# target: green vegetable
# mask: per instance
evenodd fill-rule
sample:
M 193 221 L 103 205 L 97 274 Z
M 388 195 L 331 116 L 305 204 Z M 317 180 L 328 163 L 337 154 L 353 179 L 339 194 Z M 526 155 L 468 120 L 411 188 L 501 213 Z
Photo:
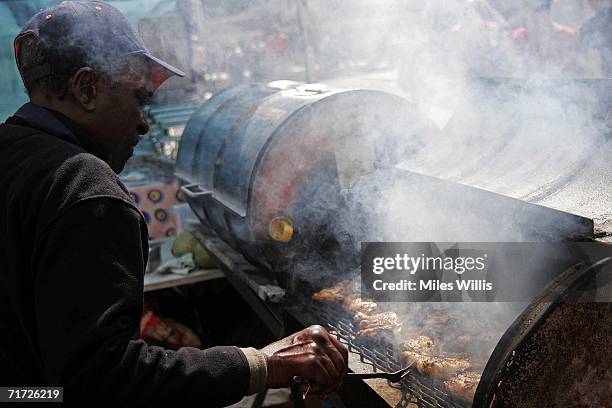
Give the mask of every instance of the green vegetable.
M 188 232 L 183 232 L 178 235 L 174 241 L 172 246 L 171 251 L 174 256 L 179 257 L 185 254 L 193 251 L 196 244 L 196 241 L 192 234 Z
M 212 269 L 218 267 L 217 263 L 213 260 L 210 254 L 197 242 L 194 249 L 194 261 L 197 267 L 204 269 Z

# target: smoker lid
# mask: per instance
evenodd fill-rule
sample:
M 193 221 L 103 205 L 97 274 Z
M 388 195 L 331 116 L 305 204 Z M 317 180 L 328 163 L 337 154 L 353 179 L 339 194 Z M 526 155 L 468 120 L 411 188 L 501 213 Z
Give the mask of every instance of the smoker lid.
M 207 195 L 240 217 L 246 218 L 258 170 L 274 151 L 280 162 L 288 165 L 289 169 L 274 168 L 273 177 L 289 179 L 289 172 L 306 173 L 310 167 L 316 167 L 318 158 L 322 151 L 336 153 L 340 149 L 352 164 L 356 159 L 346 153 L 349 138 L 354 143 L 361 143 L 368 148 L 360 149 L 371 155 L 375 148 L 382 149 L 374 144 L 374 137 L 380 135 L 390 139 L 394 135 L 410 135 L 418 129 L 413 122 L 409 131 L 399 125 L 399 121 L 410 117 L 413 110 L 404 99 L 378 91 L 366 90 L 333 89 L 317 84 L 307 84 L 279 90 L 277 81 L 274 86 L 255 85 L 232 88 L 216 95 L 196 111 L 186 126 L 180 144 L 176 165 L 176 174 L 181 180 L 196 187 L 197 194 Z M 275 187 L 275 180 L 267 180 L 266 191 L 271 192 Z
M 612 278 L 612 258 L 604 258 L 591 265 L 580 263 L 562 273 L 532 302 L 507 330 L 497 345 L 486 366 L 474 398 L 474 406 L 481 407 L 526 406 L 572 406 L 583 403 L 603 406 L 597 403 L 612 399 L 612 392 L 609 387 L 609 371 L 612 364 L 612 353 L 602 351 L 609 349 L 609 340 L 612 336 L 612 303 L 609 302 Z M 601 299 L 602 292 L 607 299 Z M 595 303 L 595 299 L 604 300 Z

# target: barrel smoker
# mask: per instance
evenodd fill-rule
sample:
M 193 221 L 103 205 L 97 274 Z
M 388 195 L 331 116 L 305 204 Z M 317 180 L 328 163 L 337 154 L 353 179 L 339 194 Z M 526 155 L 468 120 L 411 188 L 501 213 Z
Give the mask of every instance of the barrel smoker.
M 379 91 L 334 89 L 318 84 L 302 84 L 280 81 L 265 85 L 244 85 L 224 90 L 201 105 L 188 122 L 181 141 L 175 168 L 186 200 L 203 225 L 262 272 L 271 276 L 292 296 L 298 292 L 307 297 L 314 290 L 355 273 L 360 263 L 360 243 L 364 241 L 556 241 L 593 239 L 593 222 L 589 219 L 462 183 L 403 168 L 399 164 L 409 158 L 418 158 L 418 152 L 432 140 L 440 140 L 442 130 L 405 98 Z M 552 348 L 579 347 L 582 351 L 602 346 L 595 341 L 580 343 L 578 333 L 587 318 L 593 338 L 610 338 L 610 324 L 593 324 L 592 316 L 610 322 L 610 303 L 600 303 L 591 309 L 558 307 L 566 291 L 593 278 L 595 269 L 599 275 L 611 277 L 612 260 L 603 257 L 596 266 L 583 266 L 571 272 L 559 271 L 557 289 L 540 294 L 509 328 L 489 360 L 475 399 L 477 406 L 510 406 L 528 395 L 536 395 L 553 381 L 559 382 L 558 366 L 545 363 L 554 351 L 544 346 L 538 333 L 559 333 L 565 321 L 574 334 Z M 433 386 L 416 386 L 414 382 L 406 385 L 413 397 L 398 404 L 414 403 L 418 406 L 463 406 Z M 389 213 L 378 214 L 382 197 L 398 192 L 411 199 L 395 211 L 402 215 L 393 234 L 379 226 L 389 222 Z M 539 343 L 540 372 L 525 370 L 521 376 L 511 375 L 507 364 L 511 360 L 528 366 L 526 356 L 522 361 L 518 356 L 529 341 Z M 608 354 L 591 364 L 598 370 L 610 363 Z M 560 361 L 566 361 L 572 357 L 565 352 Z M 506 224 L 514 228 L 497 228 Z M 590 367 L 585 361 L 581 369 Z

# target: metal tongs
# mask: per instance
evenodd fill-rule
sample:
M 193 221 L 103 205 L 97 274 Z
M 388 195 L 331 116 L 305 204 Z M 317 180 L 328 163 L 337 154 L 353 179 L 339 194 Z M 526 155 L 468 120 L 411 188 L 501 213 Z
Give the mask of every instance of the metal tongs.
M 346 376 L 349 379 L 362 379 L 382 378 L 387 380 L 393 383 L 398 383 L 408 375 L 413 364 L 411 364 L 397 371 L 393 372 L 386 372 L 362 373 L 347 373 Z
M 383 372 L 383 371 L 371 373 L 347 373 L 345 378 L 352 379 L 357 379 L 364 380 L 362 379 L 383 378 L 393 383 L 397 383 L 404 379 L 410 372 L 413 362 L 407 366 L 395 372 Z M 305 400 L 308 393 L 311 387 L 310 381 L 299 376 L 294 376 L 293 379 L 294 384 L 291 391 L 296 394 L 300 393 L 298 386 L 302 385 L 307 386 L 305 390 L 301 392 L 302 400 Z M 299 404 L 295 400 L 294 403 Z

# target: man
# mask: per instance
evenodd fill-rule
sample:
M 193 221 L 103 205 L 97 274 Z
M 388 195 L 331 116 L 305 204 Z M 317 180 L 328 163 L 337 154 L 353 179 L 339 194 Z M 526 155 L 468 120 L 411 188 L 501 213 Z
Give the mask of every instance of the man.
M 146 223 L 116 175 L 124 167 L 140 134 L 148 132 L 142 108 L 161 82 L 174 75 L 183 76 L 181 71 L 150 55 L 126 18 L 105 2 L 66 2 L 35 14 L 15 40 L 16 61 L 31 100 L 0 126 L 0 260 L 0 386 L 64 386 L 64 402 L 70 406 L 136 406 L 170 404 L 210 406 L 226 405 L 267 387 L 289 387 L 296 375 L 310 381 L 311 390 L 324 396 L 337 388 L 347 368 L 347 350 L 321 327 L 314 326 L 259 350 L 220 346 L 205 350 L 190 348 L 173 351 L 151 346 L 132 338 L 137 331 L 142 311 L 144 269 L 148 253 Z

